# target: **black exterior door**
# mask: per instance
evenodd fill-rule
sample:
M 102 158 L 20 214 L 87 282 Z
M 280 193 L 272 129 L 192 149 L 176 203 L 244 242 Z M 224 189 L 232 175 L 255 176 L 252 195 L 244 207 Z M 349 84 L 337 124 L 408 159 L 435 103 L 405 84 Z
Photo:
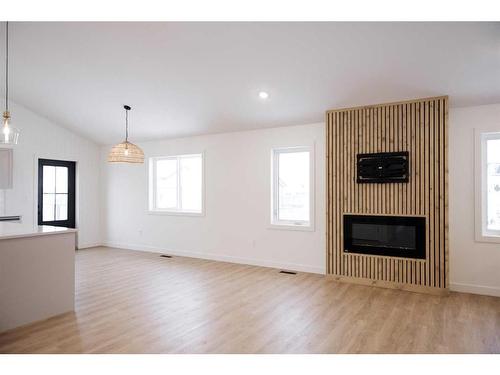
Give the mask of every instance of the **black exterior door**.
M 38 225 L 44 225 L 61 226 L 71 228 L 75 228 L 75 175 L 76 163 L 72 161 L 66 161 L 43 159 L 39 159 L 38 164 Z

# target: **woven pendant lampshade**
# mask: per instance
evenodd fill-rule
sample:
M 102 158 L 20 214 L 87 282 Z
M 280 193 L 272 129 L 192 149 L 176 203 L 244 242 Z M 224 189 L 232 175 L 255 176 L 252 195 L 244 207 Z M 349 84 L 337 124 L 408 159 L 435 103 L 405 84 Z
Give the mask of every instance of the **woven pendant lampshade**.
M 136 145 L 132 143 L 128 142 L 123 142 L 114 146 L 113 146 L 108 156 L 108 162 L 136 163 L 144 163 L 144 154 L 142 150 Z
M 108 162 L 113 163 L 144 163 L 144 154 L 142 150 L 136 145 L 128 141 L 128 111 L 132 108 L 125 104 L 124 108 L 126 112 L 126 136 L 125 141 L 112 147 L 111 151 L 108 155 Z

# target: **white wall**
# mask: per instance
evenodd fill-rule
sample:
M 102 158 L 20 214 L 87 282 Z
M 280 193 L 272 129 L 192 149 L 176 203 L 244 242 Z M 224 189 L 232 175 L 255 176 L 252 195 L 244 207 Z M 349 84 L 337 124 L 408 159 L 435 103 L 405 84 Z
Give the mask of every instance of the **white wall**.
M 110 146 L 102 147 L 103 217 L 105 243 L 111 246 L 168 253 L 321 273 L 325 273 L 325 233 L 324 124 L 309 125 L 240 132 L 140 143 L 147 157 L 204 152 L 206 189 L 205 216 L 201 217 L 152 215 L 148 214 L 148 165 L 110 165 L 105 162 Z M 315 232 L 270 229 L 270 153 L 273 146 L 296 146 L 315 142 Z
M 100 149 L 98 145 L 63 128 L 34 113 L 22 106 L 14 103 L 10 103 L 10 109 L 12 117 L 12 126 L 19 128 L 21 132 L 19 144 L 13 147 L 14 152 L 13 171 L 13 189 L 0 191 L 0 214 L 23 215 L 23 222 L 37 223 L 37 197 L 36 193 L 37 181 L 37 158 L 44 158 L 77 161 L 77 205 L 78 247 L 86 247 L 101 244 L 100 217 L 100 172 Z
M 449 188 L 450 240 L 450 285 L 453 290 L 500 296 L 500 244 L 475 242 L 475 224 L 474 220 L 475 212 L 475 189 L 474 168 L 475 164 L 474 143 L 474 129 L 490 131 L 500 131 L 500 104 L 450 109 L 449 167 L 450 175 Z

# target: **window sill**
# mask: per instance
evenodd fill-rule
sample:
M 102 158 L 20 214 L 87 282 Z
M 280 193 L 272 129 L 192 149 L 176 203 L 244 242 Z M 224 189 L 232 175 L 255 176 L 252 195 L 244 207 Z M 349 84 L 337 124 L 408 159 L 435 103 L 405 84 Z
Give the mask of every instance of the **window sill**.
M 281 230 L 303 231 L 314 232 L 315 230 L 313 225 L 303 225 L 283 224 L 279 224 L 273 223 L 269 225 L 268 229 Z
M 184 216 L 201 217 L 205 216 L 204 212 L 197 212 L 181 211 L 177 211 L 157 210 L 148 210 L 147 213 L 149 215 L 170 216 Z
M 477 242 L 490 243 L 500 243 L 500 235 L 490 234 L 479 234 L 481 235 L 476 235 L 475 241 Z

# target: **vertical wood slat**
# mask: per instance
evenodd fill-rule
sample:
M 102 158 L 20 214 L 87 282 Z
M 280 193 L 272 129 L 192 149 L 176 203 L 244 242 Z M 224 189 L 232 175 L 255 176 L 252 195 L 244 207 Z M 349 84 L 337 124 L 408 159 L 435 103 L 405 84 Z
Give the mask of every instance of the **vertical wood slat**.
M 334 217 L 333 212 L 335 212 L 334 202 L 335 202 L 333 195 L 335 190 L 331 184 L 335 180 L 335 176 L 333 176 L 333 169 L 332 164 L 327 161 L 332 159 L 335 152 L 332 140 L 334 136 L 334 127 L 331 119 L 333 115 L 332 113 L 326 113 L 326 127 L 327 125 L 326 140 L 326 156 L 327 160 L 326 165 L 327 187 L 326 196 L 327 194 L 327 203 L 326 218 L 327 228 L 326 242 L 328 247 L 327 252 L 326 265 L 327 263 L 327 273 L 334 273 L 334 258 L 332 254 L 333 243 L 332 245 L 333 238 L 327 234 L 333 232 L 332 227 L 334 224 Z
M 333 125 L 335 129 L 335 141 L 336 145 L 335 152 L 335 163 L 331 163 L 335 165 L 335 170 L 334 175 L 336 178 L 332 184 L 335 188 L 334 196 L 335 202 L 335 212 L 332 213 L 335 218 L 335 224 L 334 231 L 336 232 L 340 229 L 340 225 L 339 220 L 342 210 L 339 204 L 339 196 L 341 176 L 340 177 L 341 162 L 339 158 L 340 130 L 338 126 L 340 113 L 335 113 L 335 122 Z M 334 236 L 334 247 L 331 251 L 336 258 L 336 274 L 342 274 L 341 266 L 341 262 L 340 258 L 341 252 L 335 250 L 341 248 L 341 244 L 338 242 L 341 240 L 340 236 Z M 327 162 L 331 162 L 330 160 Z
M 343 175 L 344 164 L 342 155 L 343 139 L 343 118 L 344 114 L 340 112 L 339 117 L 339 121 L 341 125 L 339 128 L 339 142 L 338 147 L 339 169 L 339 178 L 338 187 L 339 189 L 337 193 L 338 197 L 338 211 L 337 213 L 338 217 L 337 226 L 339 232 L 342 227 L 342 212 L 344 212 L 342 186 L 344 180 Z M 345 273 L 346 269 L 345 264 L 345 259 L 342 255 L 342 252 L 340 252 L 339 257 L 339 265 L 341 273 Z M 338 244 L 341 249 L 343 245 L 343 237 L 339 235 Z
M 442 278 L 441 288 L 448 288 L 447 280 L 448 270 L 447 263 L 448 265 L 448 252 L 447 243 L 445 243 L 449 228 L 445 227 L 448 219 L 445 216 L 448 209 L 448 205 L 447 200 L 445 203 L 445 196 L 447 197 L 448 186 L 447 184 L 448 172 L 447 168 L 448 164 L 447 158 L 448 152 L 447 146 L 448 144 L 445 133 L 447 124 L 448 123 L 447 114 L 448 107 L 444 100 L 439 100 L 439 136 L 441 148 L 440 153 L 440 167 L 439 174 L 440 172 L 439 185 L 439 203 L 440 207 L 439 222 L 439 231 L 441 235 L 439 246 L 445 249 L 445 252 L 441 258 L 440 266 L 445 272 L 441 272 Z
M 328 111 L 326 116 L 327 126 L 327 195 L 327 274 L 402 284 L 439 288 L 448 288 L 448 191 L 447 96 L 413 101 L 339 110 Z M 426 217 L 426 259 L 422 260 L 343 253 L 343 217 L 345 213 L 396 215 L 400 216 L 413 215 Z M 356 154 L 387 151 L 410 151 L 410 175 L 408 184 L 356 184 Z
M 435 234 L 434 225 L 435 227 L 434 218 L 435 211 L 434 200 L 434 160 L 435 156 L 434 149 L 434 103 L 432 101 L 428 103 L 427 110 L 428 108 L 427 117 L 429 132 L 429 144 L 428 149 L 429 153 L 428 168 L 429 166 L 428 181 L 429 185 L 428 190 L 428 201 L 429 233 L 429 247 L 432 252 L 430 259 L 430 272 L 431 286 L 436 286 L 435 270 L 434 268 L 436 260 L 436 249 L 434 245 L 435 241 L 434 238 Z
M 436 157 L 434 165 L 435 181 L 434 200 L 436 208 L 435 219 L 435 245 L 438 249 L 441 248 L 440 239 L 440 213 L 441 209 L 439 197 L 440 191 L 440 179 L 439 166 L 441 162 L 440 143 L 440 132 L 439 134 L 440 124 L 439 119 L 440 103 L 438 99 L 435 103 L 434 121 L 435 125 L 434 129 L 435 133 L 434 141 Z M 438 258 L 436 260 L 435 269 L 437 286 L 442 288 L 442 275 L 440 271 L 442 267 L 441 261 L 442 255 L 440 251 L 437 251 Z

